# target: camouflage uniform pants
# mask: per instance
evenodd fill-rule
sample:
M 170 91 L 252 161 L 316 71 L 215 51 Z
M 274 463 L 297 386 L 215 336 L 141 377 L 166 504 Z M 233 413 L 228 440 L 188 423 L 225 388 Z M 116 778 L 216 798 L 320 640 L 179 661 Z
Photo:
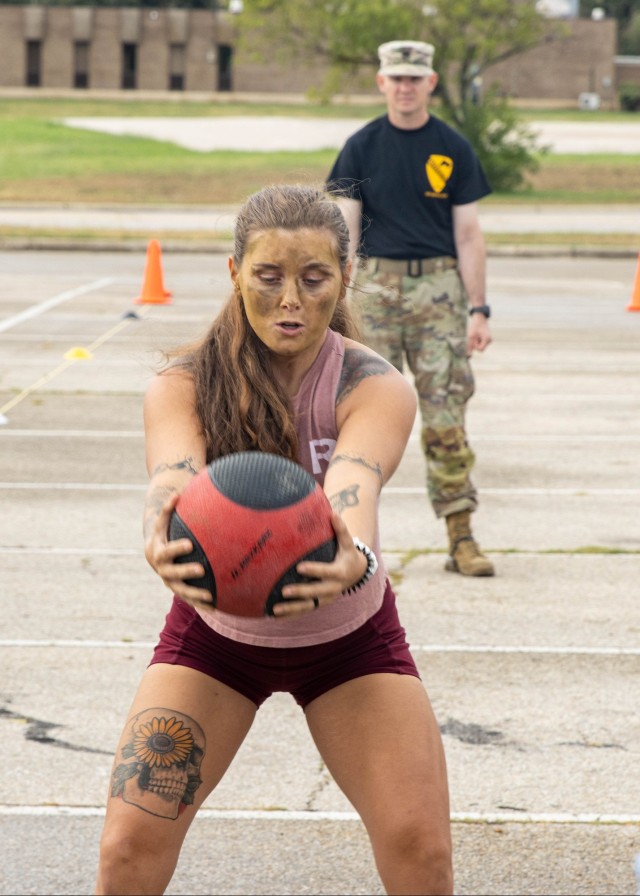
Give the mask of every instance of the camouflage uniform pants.
M 421 440 L 427 463 L 427 490 L 436 516 L 441 517 L 460 511 L 477 509 L 477 496 L 470 477 L 475 457 L 468 443 L 465 430 L 465 407 L 474 390 L 474 380 L 466 349 L 468 312 L 467 298 L 457 270 L 453 269 L 413 278 L 395 273 L 375 271 L 375 262 L 371 261 L 358 274 L 356 286 L 352 291 L 352 301 L 359 314 L 363 341 L 402 372 L 405 358 L 413 377 L 418 396 L 422 423 Z

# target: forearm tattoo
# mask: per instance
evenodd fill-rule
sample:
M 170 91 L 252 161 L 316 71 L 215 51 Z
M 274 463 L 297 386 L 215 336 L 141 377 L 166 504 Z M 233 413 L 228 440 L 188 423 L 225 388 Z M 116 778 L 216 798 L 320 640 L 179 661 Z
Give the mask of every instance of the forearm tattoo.
M 379 356 L 373 356 L 362 349 L 348 348 L 345 352 L 344 361 L 336 397 L 336 404 L 340 404 L 364 379 L 371 376 L 384 375 L 393 369 L 389 363 Z
M 147 494 L 144 513 L 143 528 L 144 538 L 148 537 L 153 527 L 155 521 L 167 500 L 179 490 L 175 486 L 166 484 L 151 486 Z M 171 464 L 163 463 L 158 465 L 151 474 L 151 479 L 168 470 L 183 470 L 195 475 L 198 471 L 191 456 Z
M 156 519 L 169 497 L 177 492 L 177 488 L 162 486 L 164 487 L 157 486 L 148 492 L 146 499 L 143 522 L 143 533 L 145 538 L 149 537 Z
M 341 515 L 344 510 L 349 507 L 353 507 L 359 505 L 359 499 L 358 495 L 359 485 L 353 483 L 350 487 L 343 489 L 337 493 L 329 496 L 329 501 L 333 511 Z

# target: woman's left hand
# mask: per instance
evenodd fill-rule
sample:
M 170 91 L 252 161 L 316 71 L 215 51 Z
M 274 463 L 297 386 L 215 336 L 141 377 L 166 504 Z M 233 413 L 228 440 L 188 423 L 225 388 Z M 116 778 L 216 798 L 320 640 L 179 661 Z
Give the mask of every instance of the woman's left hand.
M 275 617 L 301 616 L 320 607 L 330 605 L 346 591 L 362 578 L 367 567 L 367 561 L 363 554 L 355 548 L 352 537 L 346 525 L 339 515 L 334 513 L 331 518 L 337 541 L 337 551 L 334 560 L 330 562 L 302 561 L 296 567 L 297 573 L 315 581 L 297 583 L 286 585 L 282 590 L 283 601 L 274 605 L 273 612 Z

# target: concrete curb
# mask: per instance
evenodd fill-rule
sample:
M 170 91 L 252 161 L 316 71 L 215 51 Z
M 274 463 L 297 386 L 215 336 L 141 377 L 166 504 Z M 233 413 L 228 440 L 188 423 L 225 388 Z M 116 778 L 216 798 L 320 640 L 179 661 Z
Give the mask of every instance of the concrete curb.
M 20 237 L 0 237 L 0 251 L 48 251 L 57 250 L 64 251 L 137 253 L 147 251 L 148 239 L 116 239 L 105 237 L 84 240 L 60 237 L 40 237 L 36 236 Z M 634 248 L 583 246 L 569 244 L 543 245 L 530 245 L 518 244 L 496 245 L 487 244 L 487 257 L 535 257 L 624 259 L 638 257 L 638 250 Z M 229 254 L 233 249 L 233 243 L 229 241 L 169 238 L 161 240 L 163 252 L 176 254 L 181 253 L 208 254 Z

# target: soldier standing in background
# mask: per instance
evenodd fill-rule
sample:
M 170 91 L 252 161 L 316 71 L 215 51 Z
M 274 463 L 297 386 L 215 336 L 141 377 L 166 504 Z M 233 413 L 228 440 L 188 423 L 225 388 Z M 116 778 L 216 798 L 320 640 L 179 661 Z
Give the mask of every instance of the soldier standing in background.
M 483 351 L 491 342 L 485 291 L 486 273 L 485 245 L 477 214 L 477 201 L 492 192 L 470 142 L 428 111 L 429 100 L 439 78 L 432 68 L 433 45 L 415 41 L 393 41 L 379 46 L 380 67 L 375 80 L 387 103 L 387 114 L 368 123 L 347 140 L 329 175 L 328 186 L 338 200 L 349 227 L 352 255 L 361 261 L 352 300 L 359 308 L 364 341 L 402 372 L 404 356 L 414 377 L 422 418 L 422 445 L 426 457 L 428 494 L 437 517 L 445 517 L 450 550 L 445 569 L 469 576 L 493 576 L 495 569 L 472 536 L 470 516 L 477 506 L 477 494 L 470 477 L 475 458 L 465 432 L 465 408 L 475 386 L 469 359 L 473 351 Z

